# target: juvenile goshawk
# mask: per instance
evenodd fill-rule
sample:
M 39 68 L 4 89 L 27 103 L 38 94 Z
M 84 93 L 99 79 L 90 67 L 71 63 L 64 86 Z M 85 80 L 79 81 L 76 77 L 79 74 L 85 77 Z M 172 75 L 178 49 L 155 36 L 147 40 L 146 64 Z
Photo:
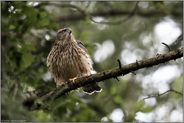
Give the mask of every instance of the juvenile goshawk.
M 47 65 L 49 69 L 50 73 L 51 72 L 55 82 L 57 86 L 61 86 L 65 84 L 68 80 L 71 80 L 77 77 L 86 76 L 93 74 L 95 72 L 92 66 L 92 61 L 88 53 L 87 54 L 87 50 L 84 46 L 81 41 L 76 40 L 72 34 L 72 32 L 71 30 L 67 28 L 63 28 L 63 29 L 58 30 L 56 38 L 53 46 L 47 58 Z M 101 89 L 95 82 L 94 84 L 90 84 L 84 87 L 83 88 L 84 91 L 88 93 L 99 92 L 101 91 Z

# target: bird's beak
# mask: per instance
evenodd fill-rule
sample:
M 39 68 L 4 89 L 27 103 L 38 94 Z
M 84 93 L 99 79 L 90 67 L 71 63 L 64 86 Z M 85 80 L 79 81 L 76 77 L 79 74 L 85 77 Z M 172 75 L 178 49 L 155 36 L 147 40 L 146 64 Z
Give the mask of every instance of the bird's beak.
M 69 34 L 73 33 L 72 32 L 72 30 L 70 29 L 68 29 Z

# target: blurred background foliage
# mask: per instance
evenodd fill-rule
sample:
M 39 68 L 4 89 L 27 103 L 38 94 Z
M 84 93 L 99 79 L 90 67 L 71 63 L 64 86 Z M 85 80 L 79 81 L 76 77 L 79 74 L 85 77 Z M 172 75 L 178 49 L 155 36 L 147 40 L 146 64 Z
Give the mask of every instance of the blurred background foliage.
M 182 63 L 181 59 L 156 66 L 150 68 L 146 68 L 125 76 L 119 77 L 119 81 L 112 79 L 101 82 L 100 85 L 104 90 L 100 93 L 89 95 L 84 94 L 80 89 L 73 91 L 67 95 L 56 100 L 48 102 L 44 105 L 48 108 L 31 111 L 24 107 L 22 103 L 25 97 L 25 93 L 29 91 L 36 90 L 47 91 L 55 86 L 46 66 L 46 58 L 54 41 L 57 30 L 61 28 L 68 27 L 72 29 L 76 38 L 81 40 L 88 50 L 94 62 L 94 69 L 97 71 L 103 71 L 118 66 L 117 59 L 121 60 L 122 64 L 126 64 L 139 60 L 156 56 L 156 54 L 168 52 L 168 48 L 160 43 L 164 42 L 172 47 L 172 50 L 180 47 L 182 40 L 174 41 L 182 34 L 183 14 L 183 5 L 182 1 L 149 2 L 93 2 L 88 1 L 82 2 L 17 2 L 1 2 L 1 50 L 2 62 L 1 73 L 2 77 L 1 84 L 1 105 L 2 111 L 1 117 L 3 121 L 15 120 L 30 121 L 85 121 L 112 121 L 116 122 L 127 121 L 182 121 L 182 96 L 175 93 L 169 93 L 160 97 L 143 100 L 142 98 L 150 94 L 161 93 L 171 88 L 181 92 L 182 90 Z

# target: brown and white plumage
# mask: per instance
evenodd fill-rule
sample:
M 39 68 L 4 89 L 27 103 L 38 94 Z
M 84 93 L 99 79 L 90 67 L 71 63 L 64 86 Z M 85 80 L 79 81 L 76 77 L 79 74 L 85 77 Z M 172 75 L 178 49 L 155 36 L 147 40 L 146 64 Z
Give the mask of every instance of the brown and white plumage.
M 58 30 L 58 31 L 55 42 L 47 58 L 47 65 L 52 74 L 57 86 L 61 86 L 65 84 L 69 79 L 72 79 L 76 77 L 86 76 L 95 73 L 94 69 L 93 71 L 92 63 L 91 59 L 87 52 L 87 50 L 84 46 L 81 41 L 77 41 L 72 34 L 72 32 L 70 29 L 66 28 Z M 86 92 L 91 93 L 101 91 L 101 89 L 96 83 L 85 86 L 83 89 Z

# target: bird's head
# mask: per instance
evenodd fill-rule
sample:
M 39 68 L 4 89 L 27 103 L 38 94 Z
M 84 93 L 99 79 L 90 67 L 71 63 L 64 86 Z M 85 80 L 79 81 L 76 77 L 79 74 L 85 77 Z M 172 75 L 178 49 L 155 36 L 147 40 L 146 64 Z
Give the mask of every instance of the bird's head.
M 57 37 L 56 38 L 57 40 L 62 42 L 63 43 L 68 43 L 66 42 L 70 41 L 74 39 L 74 35 L 73 37 L 71 29 L 67 28 L 62 28 L 64 29 L 59 29 L 57 33 Z

